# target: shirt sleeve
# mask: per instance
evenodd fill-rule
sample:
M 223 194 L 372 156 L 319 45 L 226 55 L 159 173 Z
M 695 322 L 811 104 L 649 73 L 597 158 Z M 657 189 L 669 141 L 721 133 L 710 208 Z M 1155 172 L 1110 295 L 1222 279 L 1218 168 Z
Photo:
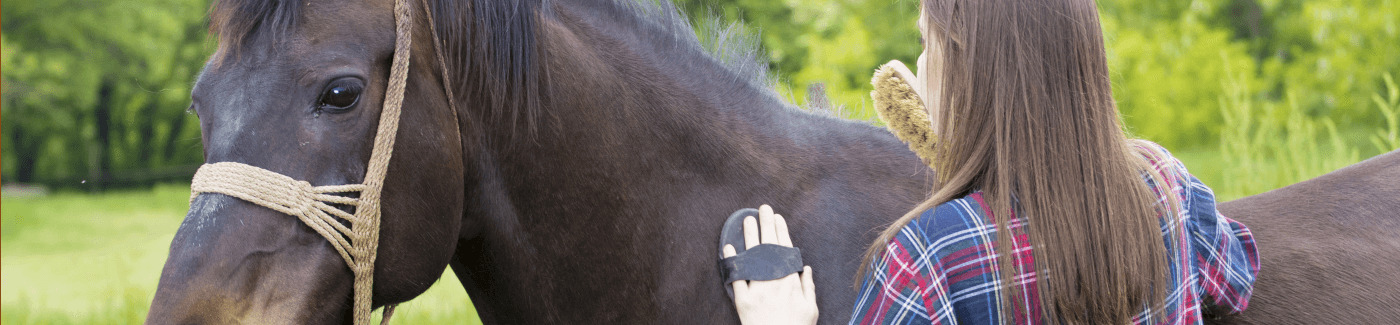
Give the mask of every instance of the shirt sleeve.
M 936 256 L 925 256 L 927 250 L 920 248 L 925 246 L 911 223 L 903 228 L 898 236 L 889 242 L 884 253 L 868 268 L 861 285 L 849 324 L 957 324 L 949 299 L 948 289 Z
M 1217 209 L 1214 193 L 1197 178 L 1187 173 L 1180 162 L 1176 161 L 1182 174 L 1186 176 L 1183 207 L 1188 216 L 1185 227 L 1192 252 L 1193 263 L 1196 268 L 1197 286 L 1201 294 L 1202 310 L 1212 314 L 1239 313 L 1247 307 L 1259 267 L 1258 252 L 1251 232 L 1246 226 L 1221 214 Z

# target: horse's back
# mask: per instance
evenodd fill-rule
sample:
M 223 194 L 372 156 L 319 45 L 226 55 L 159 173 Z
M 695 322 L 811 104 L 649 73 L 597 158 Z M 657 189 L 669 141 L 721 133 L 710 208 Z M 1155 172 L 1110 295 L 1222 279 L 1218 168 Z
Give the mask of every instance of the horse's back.
M 1295 185 L 1221 204 L 1219 208 L 1224 215 L 1244 223 L 1254 234 L 1260 253 L 1260 270 L 1249 306 L 1243 313 L 1210 320 L 1213 324 L 1319 324 L 1348 323 L 1367 324 L 1400 323 L 1400 151 L 1395 151 Z

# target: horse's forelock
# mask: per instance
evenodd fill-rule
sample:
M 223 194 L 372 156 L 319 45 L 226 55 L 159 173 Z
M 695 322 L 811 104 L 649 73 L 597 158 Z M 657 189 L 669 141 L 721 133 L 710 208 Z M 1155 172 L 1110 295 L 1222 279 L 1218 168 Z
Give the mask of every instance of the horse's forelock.
M 238 55 L 238 51 L 252 42 L 257 42 L 274 40 L 286 35 L 300 21 L 303 4 L 300 0 L 215 0 L 210 13 L 210 33 L 217 35 L 218 47 L 211 61 L 217 63 L 229 57 Z

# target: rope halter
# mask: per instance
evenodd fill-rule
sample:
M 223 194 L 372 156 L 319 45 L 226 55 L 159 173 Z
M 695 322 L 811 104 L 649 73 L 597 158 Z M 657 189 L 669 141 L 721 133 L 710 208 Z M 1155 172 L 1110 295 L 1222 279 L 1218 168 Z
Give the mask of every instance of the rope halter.
M 394 8 L 396 26 L 395 45 L 389 80 L 371 155 L 363 184 L 318 186 L 258 167 L 235 162 L 221 162 L 202 165 L 196 173 L 191 184 L 191 202 L 199 193 L 218 193 L 238 198 L 297 218 L 328 240 L 346 262 L 354 276 L 354 323 L 358 325 L 370 324 L 371 315 L 374 265 L 378 246 L 382 187 L 394 146 L 404 95 L 409 62 L 412 23 L 407 1 L 396 0 Z M 341 204 L 355 207 L 353 215 L 330 205 Z M 385 323 L 392 313 L 393 305 L 385 308 L 383 319 Z M 335 195 L 359 192 L 358 198 Z M 350 226 L 346 227 L 338 219 L 348 221 Z M 441 62 L 441 53 L 439 48 L 438 55 Z M 450 86 L 448 96 L 451 103 Z

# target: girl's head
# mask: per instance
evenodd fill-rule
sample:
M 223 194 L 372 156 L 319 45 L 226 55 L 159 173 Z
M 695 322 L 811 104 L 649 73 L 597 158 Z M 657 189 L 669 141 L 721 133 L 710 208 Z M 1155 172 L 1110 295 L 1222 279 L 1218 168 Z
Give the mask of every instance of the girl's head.
M 1012 213 L 1027 219 L 1025 230 L 1033 242 L 1043 310 L 1030 312 L 1070 323 L 1125 323 L 1148 305 L 1157 306 L 1166 288 L 1166 254 L 1159 226 L 1157 201 L 1143 179 L 1149 166 L 1125 137 L 1111 93 L 1102 34 L 1093 0 L 923 0 L 919 25 L 925 40 L 918 71 L 925 88 L 923 94 L 938 137 L 933 159 L 938 181 L 932 197 L 884 231 L 866 259 L 876 258 L 899 229 L 928 209 L 980 189 L 997 219 L 999 233 L 1005 233 L 1006 216 Z M 1019 301 L 1010 301 L 1019 286 L 1003 285 L 1006 313 L 1029 308 Z M 1002 279 L 1013 279 L 1011 258 L 1001 258 Z M 998 246 L 1003 253 L 1010 247 L 1009 236 L 998 236 Z M 1175 202 L 1162 208 L 1176 210 Z

